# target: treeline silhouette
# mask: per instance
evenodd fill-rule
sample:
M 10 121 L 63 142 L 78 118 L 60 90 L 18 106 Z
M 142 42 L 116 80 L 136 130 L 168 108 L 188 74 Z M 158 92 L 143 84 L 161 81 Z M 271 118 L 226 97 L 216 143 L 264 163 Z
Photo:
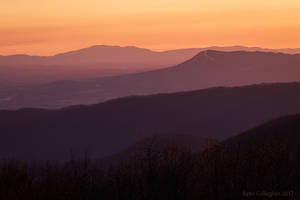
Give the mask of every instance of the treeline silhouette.
M 77 199 L 83 200 L 104 199 L 127 200 L 192 199 L 222 200 L 227 199 L 296 199 L 299 192 L 300 169 L 299 148 L 297 150 L 286 142 L 274 137 L 272 140 L 257 142 L 256 138 L 237 142 L 235 137 L 234 141 L 219 143 L 211 143 L 206 149 L 199 152 L 193 152 L 185 146 L 167 144 L 163 147 L 156 148 L 157 142 L 155 138 L 141 149 L 122 161 L 117 165 L 109 167 L 103 167 L 101 161 L 91 160 L 87 156 L 79 161 L 71 158 L 69 162 L 63 163 L 50 163 L 38 164 L 28 163 L 12 160 L 3 160 L 0 165 L 0 199 L 19 200 L 29 200 Z

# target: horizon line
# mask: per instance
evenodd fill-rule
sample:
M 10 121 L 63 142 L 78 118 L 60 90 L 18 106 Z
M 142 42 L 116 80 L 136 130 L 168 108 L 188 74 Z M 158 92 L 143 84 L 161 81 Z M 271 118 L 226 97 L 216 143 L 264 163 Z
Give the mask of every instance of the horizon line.
M 13 54 L 0 54 L 0 56 L 4 57 L 9 56 L 22 56 L 41 57 L 51 57 L 56 56 L 62 54 L 79 51 L 81 50 L 88 49 L 95 47 L 111 47 L 130 48 L 134 48 L 148 50 L 154 52 L 164 52 L 180 50 L 195 49 L 200 49 L 219 48 L 240 48 L 257 49 L 257 48 L 265 51 L 270 50 L 270 52 L 274 51 L 278 51 L 280 53 L 279 51 L 285 50 L 300 50 L 300 47 L 292 48 L 288 47 L 280 48 L 273 48 L 257 46 L 237 45 L 216 45 L 201 47 L 185 47 L 181 48 L 165 49 L 154 49 L 136 46 L 137 45 L 119 45 L 99 44 L 94 44 L 96 45 L 92 45 L 75 49 L 69 50 L 63 51 L 65 52 L 59 52 L 54 54 L 48 55 L 39 55 L 23 53 Z

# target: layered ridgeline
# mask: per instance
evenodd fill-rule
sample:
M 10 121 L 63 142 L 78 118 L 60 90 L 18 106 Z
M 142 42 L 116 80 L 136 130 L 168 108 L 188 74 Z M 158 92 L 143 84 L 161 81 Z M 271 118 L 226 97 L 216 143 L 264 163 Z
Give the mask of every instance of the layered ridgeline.
M 87 81 L 63 81 L 23 88 L 15 90 L 10 90 L 10 94 L 1 95 L 0 100 L 0 108 L 5 109 L 12 109 L 28 107 L 54 108 L 78 104 L 88 104 L 101 102 L 109 99 L 133 95 L 145 95 L 159 93 L 166 93 L 199 89 L 218 86 L 235 86 L 252 84 L 266 82 L 285 82 L 300 81 L 300 55 L 291 55 L 279 53 L 251 52 L 222 52 L 209 50 L 201 52 L 189 60 L 176 66 L 158 70 L 127 75 L 95 79 Z
M 300 113 L 300 83 L 287 83 L 283 84 L 268 84 L 227 88 L 214 88 L 188 92 L 147 96 L 130 97 L 113 100 L 98 104 L 86 106 L 76 106 L 55 110 L 31 109 L 23 109 L 15 111 L 0 110 L 0 128 L 1 132 L 0 149 L 0 157 L 15 157 L 21 159 L 65 160 L 70 158 L 70 152 L 77 153 L 89 152 L 94 157 L 106 156 L 120 151 L 130 145 L 143 138 L 154 135 L 176 135 L 181 134 L 196 135 L 203 138 L 225 139 L 266 121 L 283 115 Z

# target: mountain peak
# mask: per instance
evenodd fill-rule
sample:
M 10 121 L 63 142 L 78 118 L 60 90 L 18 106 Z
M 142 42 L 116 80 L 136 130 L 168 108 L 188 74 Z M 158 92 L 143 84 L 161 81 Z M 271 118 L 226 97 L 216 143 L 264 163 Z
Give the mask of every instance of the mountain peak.
M 205 50 L 200 52 L 199 53 L 189 60 L 186 62 L 191 62 L 196 61 L 198 62 L 199 60 L 204 61 L 202 60 L 211 61 L 215 62 L 216 60 L 215 56 L 218 54 L 227 53 L 225 52 L 213 50 Z
M 56 56 L 60 57 L 63 56 L 84 56 L 82 55 L 88 56 L 92 56 L 96 57 L 107 54 L 108 55 L 110 56 L 115 55 L 122 55 L 120 54 L 126 55 L 140 53 L 152 53 L 153 51 L 143 48 L 139 48 L 135 46 L 122 46 L 102 45 L 94 45 L 89 47 L 77 50 L 67 52 L 58 54 Z
M 213 58 L 217 57 L 220 58 L 228 57 L 245 56 L 250 56 L 265 55 L 269 55 L 274 56 L 280 54 L 289 56 L 291 54 L 286 54 L 277 52 L 273 52 L 255 51 L 246 51 L 242 50 L 234 51 L 227 51 L 209 50 L 199 52 L 196 56 L 195 54 L 194 59 L 197 59 L 205 57 L 210 59 Z

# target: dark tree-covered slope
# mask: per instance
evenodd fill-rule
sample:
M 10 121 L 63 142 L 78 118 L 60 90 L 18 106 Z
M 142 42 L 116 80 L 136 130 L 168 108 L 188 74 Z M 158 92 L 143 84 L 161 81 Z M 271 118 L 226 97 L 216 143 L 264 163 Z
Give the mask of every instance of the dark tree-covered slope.
M 300 83 L 287 83 L 285 84 L 268 84 L 227 88 L 216 88 L 180 93 L 130 97 L 113 100 L 98 104 L 86 106 L 76 106 L 55 110 L 31 109 L 23 109 L 15 111 L 0 110 L 0 157 L 14 156 L 18 158 L 31 159 L 69 159 L 71 149 L 74 154 L 86 151 L 97 157 L 112 154 L 124 149 L 129 145 L 145 137 L 155 135 L 164 135 L 187 134 L 200 136 L 204 138 L 225 139 L 237 134 L 264 122 L 283 115 L 300 113 Z

